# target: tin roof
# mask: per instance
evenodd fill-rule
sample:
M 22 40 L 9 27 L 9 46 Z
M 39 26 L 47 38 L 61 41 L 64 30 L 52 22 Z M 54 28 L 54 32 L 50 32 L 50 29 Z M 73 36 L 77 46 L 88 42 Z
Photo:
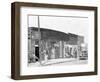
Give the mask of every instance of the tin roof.
M 41 35 L 41 39 L 50 39 L 63 40 L 68 41 L 68 34 L 66 33 L 54 30 L 42 28 L 40 28 Z M 34 27 L 30 27 L 31 30 L 38 31 L 38 28 Z

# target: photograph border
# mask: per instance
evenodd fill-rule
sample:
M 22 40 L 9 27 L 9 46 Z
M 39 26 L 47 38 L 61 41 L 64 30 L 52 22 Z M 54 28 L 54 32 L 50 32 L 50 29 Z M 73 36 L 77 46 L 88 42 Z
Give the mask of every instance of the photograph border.
M 98 62 L 97 58 L 98 59 L 97 53 L 98 49 L 97 51 L 98 40 L 97 33 L 98 33 L 97 24 L 97 7 L 87 6 L 83 6 L 69 5 L 53 4 L 36 3 L 20 2 L 13 2 L 11 5 L 11 78 L 16 80 L 31 79 L 46 78 L 64 77 L 75 76 L 93 75 L 97 75 L 97 67 L 98 69 L 97 60 Z M 95 54 L 94 61 L 94 72 L 83 72 L 67 73 L 51 74 L 34 75 L 26 75 L 24 76 L 20 75 L 20 33 L 21 35 L 20 30 L 20 8 L 23 7 L 36 7 L 51 8 L 64 9 L 68 9 L 83 10 L 89 10 L 87 11 L 93 10 L 94 12 L 94 56 Z

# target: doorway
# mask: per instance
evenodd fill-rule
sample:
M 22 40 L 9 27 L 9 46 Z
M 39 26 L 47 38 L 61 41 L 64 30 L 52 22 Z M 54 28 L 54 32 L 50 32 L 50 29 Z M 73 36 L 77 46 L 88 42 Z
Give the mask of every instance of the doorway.
M 35 47 L 35 55 L 38 59 L 35 60 L 38 61 L 39 57 L 40 59 L 39 54 L 39 47 Z

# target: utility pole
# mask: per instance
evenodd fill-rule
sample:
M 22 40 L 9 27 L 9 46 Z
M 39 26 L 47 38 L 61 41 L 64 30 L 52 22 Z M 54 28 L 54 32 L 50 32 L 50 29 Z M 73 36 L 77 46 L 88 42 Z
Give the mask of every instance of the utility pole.
M 40 56 L 39 61 L 41 66 L 42 65 L 41 58 L 41 53 L 40 48 L 41 46 L 40 41 L 41 43 L 41 38 L 40 25 L 40 17 L 38 15 L 38 27 L 39 39 L 38 37 L 39 43 L 39 58 Z

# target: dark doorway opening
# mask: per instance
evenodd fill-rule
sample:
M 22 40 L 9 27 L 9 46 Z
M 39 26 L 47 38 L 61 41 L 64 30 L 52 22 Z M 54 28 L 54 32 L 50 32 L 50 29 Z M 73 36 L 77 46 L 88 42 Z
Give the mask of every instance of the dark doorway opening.
M 35 56 L 38 57 L 38 59 L 36 59 L 37 62 L 40 57 L 39 56 L 39 47 L 35 47 Z

